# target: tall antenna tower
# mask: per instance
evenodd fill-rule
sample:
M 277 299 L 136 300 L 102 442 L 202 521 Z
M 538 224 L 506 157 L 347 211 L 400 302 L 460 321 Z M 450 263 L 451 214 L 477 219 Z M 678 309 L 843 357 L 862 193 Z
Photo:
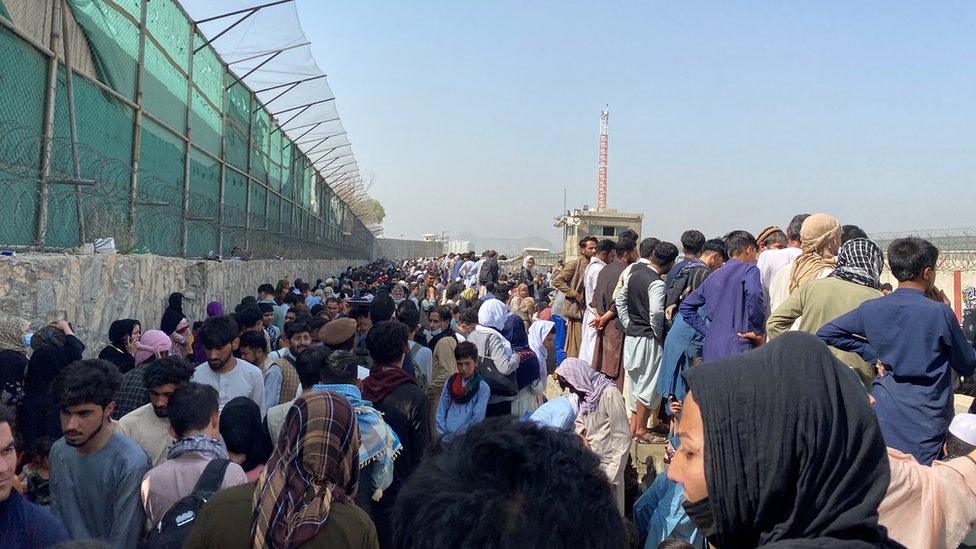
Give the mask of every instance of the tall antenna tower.
M 599 155 L 598 195 L 598 208 L 606 208 L 607 204 L 607 173 L 608 151 L 608 130 L 609 108 L 607 104 L 601 113 L 600 126 Z

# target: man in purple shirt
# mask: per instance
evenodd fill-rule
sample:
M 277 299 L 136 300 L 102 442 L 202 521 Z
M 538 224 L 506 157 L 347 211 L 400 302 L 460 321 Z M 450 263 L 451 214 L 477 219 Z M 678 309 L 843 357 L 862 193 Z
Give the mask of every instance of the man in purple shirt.
M 684 320 L 704 337 L 702 358 L 705 362 L 734 354 L 746 352 L 761 344 L 765 328 L 764 294 L 759 271 L 756 265 L 758 254 L 758 244 L 754 236 L 745 231 L 733 231 L 725 237 L 731 259 L 713 273 L 690 295 L 681 304 L 679 310 Z M 706 322 L 699 316 L 698 310 L 704 306 Z

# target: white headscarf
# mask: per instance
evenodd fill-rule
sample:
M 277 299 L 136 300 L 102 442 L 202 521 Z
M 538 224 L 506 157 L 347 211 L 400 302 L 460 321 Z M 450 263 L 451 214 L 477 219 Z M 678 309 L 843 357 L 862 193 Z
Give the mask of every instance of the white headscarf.
M 534 351 L 538 359 L 540 370 L 540 379 L 544 380 L 548 374 L 547 364 L 548 350 L 544 347 L 544 342 L 546 338 L 555 325 L 554 322 L 546 320 L 536 320 L 530 325 L 528 333 L 529 343 L 530 348 Z
M 528 264 L 529 260 L 534 260 L 533 256 L 529 255 L 524 258 L 522 262 L 522 267 L 527 270 L 529 269 Z
M 507 318 L 511 313 L 508 307 L 498 299 L 489 299 L 482 304 L 478 312 L 478 324 L 475 330 L 483 333 L 494 334 L 498 336 L 510 354 L 511 352 L 511 344 L 501 333 Z

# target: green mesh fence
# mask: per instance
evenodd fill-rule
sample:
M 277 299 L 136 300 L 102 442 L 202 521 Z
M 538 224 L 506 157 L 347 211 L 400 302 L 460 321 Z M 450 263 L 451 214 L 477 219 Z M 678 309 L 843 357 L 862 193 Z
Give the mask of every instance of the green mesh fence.
M 68 0 L 69 12 L 84 33 L 97 74 L 72 74 L 78 157 L 77 174 L 72 153 L 66 70 L 60 63 L 54 93 L 54 116 L 45 229 L 41 243 L 36 228 L 44 135 L 45 102 L 49 61 L 48 51 L 0 25 L 0 106 L 0 197 L 6 214 L 0 217 L 0 245 L 66 248 L 102 237 L 113 237 L 121 251 L 144 245 L 156 254 L 197 257 L 216 252 L 226 255 L 235 247 L 247 248 L 255 257 L 369 257 L 373 236 L 358 219 L 344 232 L 352 213 L 334 195 L 251 92 L 233 76 L 210 46 L 204 40 L 174 0 L 115 0 L 111 2 Z M 142 71 L 141 118 L 131 103 L 139 100 L 137 75 Z M 95 185 L 74 186 L 74 179 L 93 180 Z M 11 18 L 0 0 L 0 17 Z M 146 35 L 140 53 L 140 34 Z

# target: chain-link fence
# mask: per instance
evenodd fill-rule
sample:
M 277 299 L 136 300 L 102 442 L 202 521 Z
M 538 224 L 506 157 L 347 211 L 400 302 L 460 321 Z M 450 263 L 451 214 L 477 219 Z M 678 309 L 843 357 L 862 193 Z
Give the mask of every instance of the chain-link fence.
M 331 157 L 311 159 L 291 136 L 293 128 L 280 124 L 256 94 L 227 66 L 175 0 L 0 0 L 0 205 L 0 245 L 38 249 L 63 249 L 110 236 L 122 252 L 143 246 L 160 255 L 199 257 L 212 253 L 229 256 L 237 247 L 256 259 L 277 256 L 288 258 L 369 258 L 374 237 L 357 210 L 350 206 L 341 173 L 320 169 Z
M 976 228 L 954 228 L 950 229 L 927 230 L 871 234 L 872 239 L 885 251 L 892 241 L 898 238 L 911 237 L 922 238 L 930 242 L 939 249 L 939 263 L 936 270 L 971 272 L 976 271 Z

